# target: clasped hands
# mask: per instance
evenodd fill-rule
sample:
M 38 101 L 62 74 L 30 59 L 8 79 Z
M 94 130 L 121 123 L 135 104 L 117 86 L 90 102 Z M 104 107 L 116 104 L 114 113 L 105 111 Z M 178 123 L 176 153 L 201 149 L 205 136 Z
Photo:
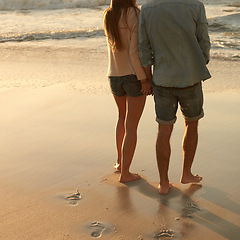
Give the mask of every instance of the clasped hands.
M 142 91 L 143 95 L 151 95 L 153 94 L 152 83 L 152 79 L 145 78 L 147 79 L 140 80 L 142 88 L 141 93 Z

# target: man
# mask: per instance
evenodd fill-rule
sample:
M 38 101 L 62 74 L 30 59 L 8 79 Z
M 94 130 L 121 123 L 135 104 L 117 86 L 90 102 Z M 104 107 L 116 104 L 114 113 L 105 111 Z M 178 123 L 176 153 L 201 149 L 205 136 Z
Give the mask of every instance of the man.
M 145 68 L 147 74 L 151 79 L 151 64 L 154 68 L 153 75 L 153 91 L 155 104 L 156 120 L 159 125 L 156 147 L 157 160 L 160 178 L 159 190 L 160 194 L 167 194 L 172 185 L 169 181 L 168 174 L 169 162 L 171 150 L 170 139 L 174 124 L 176 120 L 176 114 L 179 103 L 185 121 L 185 132 L 183 140 L 183 170 L 181 179 L 181 183 L 185 184 L 190 183 L 199 183 L 203 178 L 192 174 L 191 169 L 197 147 L 198 139 L 198 120 L 203 117 L 203 104 L 202 81 L 211 77 L 206 65 L 209 61 L 210 42 L 208 32 L 208 26 L 204 6 L 199 0 L 152 0 L 142 6 L 140 14 L 139 33 L 139 55 L 141 63 Z

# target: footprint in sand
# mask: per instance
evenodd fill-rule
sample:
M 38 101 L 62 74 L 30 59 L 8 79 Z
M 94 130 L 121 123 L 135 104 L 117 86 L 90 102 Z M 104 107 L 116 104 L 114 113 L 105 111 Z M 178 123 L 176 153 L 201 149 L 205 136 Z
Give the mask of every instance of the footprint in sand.
M 194 203 L 188 203 L 184 209 L 183 210 L 182 216 L 185 217 L 189 218 L 193 218 L 194 217 L 193 214 L 199 211 L 200 211 L 200 209 L 198 205 Z
M 105 229 L 104 223 L 103 225 L 101 222 L 93 222 L 92 224 L 91 222 L 90 228 L 94 230 L 91 234 L 91 236 L 95 238 L 99 238 L 101 237 L 103 232 Z
M 162 238 L 169 238 L 167 239 L 174 237 L 174 232 L 170 230 L 166 229 L 164 229 L 159 232 L 155 234 L 154 238 L 158 240 L 160 240 Z
M 82 196 L 78 189 L 77 188 L 76 193 L 71 194 L 65 198 L 69 201 L 69 204 L 73 205 L 77 205 L 79 200 L 83 197 Z

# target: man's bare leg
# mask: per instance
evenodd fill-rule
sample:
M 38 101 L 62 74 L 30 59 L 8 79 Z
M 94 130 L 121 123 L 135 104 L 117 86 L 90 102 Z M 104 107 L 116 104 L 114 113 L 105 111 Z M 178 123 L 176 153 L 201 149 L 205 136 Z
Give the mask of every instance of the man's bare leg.
M 125 134 L 125 127 L 126 109 L 126 96 L 120 97 L 114 96 L 114 98 L 118 108 L 118 119 L 116 127 L 116 140 L 117 156 L 117 160 L 114 166 L 114 169 L 121 171 L 121 167 L 122 151 L 122 147 L 123 141 Z
M 202 177 L 195 175 L 192 174 L 191 169 L 196 151 L 198 142 L 198 121 L 190 122 L 185 121 L 185 132 L 183 140 L 183 146 L 182 144 L 183 150 L 183 171 L 181 179 L 181 183 L 185 184 L 190 183 L 199 183 L 202 179 Z
M 124 141 L 123 150 L 123 155 L 122 160 L 121 171 L 120 182 L 127 182 L 136 180 L 140 179 L 140 175 L 132 173 L 129 170 L 132 161 L 136 146 L 137 140 L 137 127 L 143 111 L 146 99 L 146 96 L 132 97 L 127 96 L 127 107 L 126 128 L 126 133 Z
M 165 125 L 159 124 L 158 135 L 156 145 L 156 149 L 157 161 L 160 178 L 159 193 L 162 194 L 167 194 L 172 185 L 169 181 L 168 174 L 169 163 L 171 151 L 170 140 L 171 134 L 173 129 L 173 125 Z

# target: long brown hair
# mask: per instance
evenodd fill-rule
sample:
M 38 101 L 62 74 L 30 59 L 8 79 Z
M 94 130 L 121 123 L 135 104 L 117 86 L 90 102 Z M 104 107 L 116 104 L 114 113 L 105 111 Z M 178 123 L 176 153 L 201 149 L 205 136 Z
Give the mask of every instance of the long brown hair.
M 104 24 L 105 33 L 108 39 L 108 41 L 113 50 L 119 51 L 123 49 L 124 47 L 120 37 L 119 28 L 119 20 L 122 13 L 125 20 L 126 27 L 127 26 L 127 22 L 126 18 L 127 12 L 129 7 L 133 7 L 135 10 L 137 15 L 138 6 L 137 8 L 136 0 L 111 0 L 111 2 L 110 7 L 105 10 L 103 14 L 103 18 Z

